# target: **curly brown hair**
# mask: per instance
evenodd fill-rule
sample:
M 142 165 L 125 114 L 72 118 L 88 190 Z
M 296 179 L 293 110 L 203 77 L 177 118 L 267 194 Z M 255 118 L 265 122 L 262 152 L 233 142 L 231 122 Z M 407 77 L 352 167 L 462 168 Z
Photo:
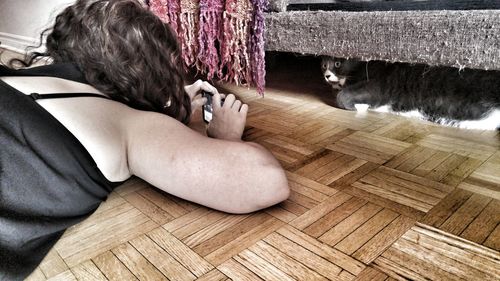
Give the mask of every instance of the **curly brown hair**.
M 54 26 L 44 31 L 40 37 L 47 33 L 45 52 L 32 52 L 23 60 L 16 60 L 25 66 L 29 66 L 41 57 L 51 57 L 54 63 L 72 62 L 77 64 L 84 74 L 89 84 L 113 99 L 137 109 L 164 113 L 187 124 L 191 113 L 191 101 L 184 89 L 183 65 L 177 40 L 169 26 L 135 0 L 79 0 L 72 5 L 63 10 L 56 18 Z M 15 60 L 9 62 L 12 67 Z

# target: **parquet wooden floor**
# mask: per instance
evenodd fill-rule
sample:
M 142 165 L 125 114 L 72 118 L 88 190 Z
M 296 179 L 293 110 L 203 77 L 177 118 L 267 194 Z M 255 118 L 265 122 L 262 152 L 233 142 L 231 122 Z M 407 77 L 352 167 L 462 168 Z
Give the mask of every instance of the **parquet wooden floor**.
M 286 169 L 291 191 L 291 197 L 281 204 L 259 212 L 243 215 L 231 215 L 208 209 L 163 193 L 139 179 L 133 178 L 115 190 L 106 202 L 86 221 L 68 230 L 29 280 L 320 280 L 500 280 L 500 137 L 498 132 L 471 131 L 440 127 L 433 124 L 386 114 L 349 112 L 331 107 L 333 97 L 328 87 L 322 83 L 318 60 L 288 57 L 286 63 L 275 62 L 275 67 L 268 71 L 268 85 L 265 98 L 256 97 L 254 91 L 230 85 L 219 85 L 223 92 L 233 92 L 251 106 L 244 138 L 261 144 L 271 151 Z

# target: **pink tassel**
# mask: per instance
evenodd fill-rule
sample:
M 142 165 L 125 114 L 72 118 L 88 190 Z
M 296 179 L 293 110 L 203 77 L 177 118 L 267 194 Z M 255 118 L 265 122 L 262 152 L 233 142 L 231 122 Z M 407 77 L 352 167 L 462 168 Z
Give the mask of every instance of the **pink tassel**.
M 169 23 L 172 29 L 177 36 L 178 36 L 179 32 L 179 20 L 178 16 L 180 13 L 180 4 L 179 0 L 168 0 L 167 3 L 168 11 L 168 15 L 170 19 Z
M 259 95 L 263 96 L 265 87 L 265 76 L 266 72 L 265 67 L 265 58 L 264 33 L 265 25 L 264 12 L 268 5 L 268 0 L 251 0 L 253 4 L 254 8 L 253 18 L 251 23 L 252 28 L 250 44 L 251 62 L 251 66 L 252 78 L 256 85 Z
M 224 13 L 224 38 L 222 46 L 222 65 L 219 73 L 222 78 L 221 72 L 224 67 L 228 70 L 223 80 L 232 81 L 239 85 L 249 85 L 252 81 L 250 69 L 250 60 L 247 47 L 248 45 L 249 23 L 251 18 L 252 6 L 248 0 L 230 0 L 226 2 L 226 10 Z
M 223 0 L 200 0 L 200 27 L 198 39 L 199 43 L 199 47 L 198 58 L 202 72 L 207 73 L 207 79 L 211 80 L 219 69 L 220 60 L 220 56 L 217 44 L 220 46 L 222 39 L 222 32 L 221 34 L 223 7 Z
M 197 63 L 196 56 L 198 49 L 198 44 L 196 36 L 197 32 L 198 22 L 198 10 L 199 0 L 192 1 L 186 0 L 181 0 L 180 27 L 179 33 L 179 37 L 181 45 L 182 52 L 182 56 L 186 65 L 190 66 Z

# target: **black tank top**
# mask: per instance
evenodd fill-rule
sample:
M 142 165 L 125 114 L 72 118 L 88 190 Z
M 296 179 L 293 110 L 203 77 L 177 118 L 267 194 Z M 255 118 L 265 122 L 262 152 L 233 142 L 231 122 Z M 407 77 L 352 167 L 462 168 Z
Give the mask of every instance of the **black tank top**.
M 0 280 L 21 280 L 31 273 L 67 228 L 80 222 L 94 212 L 99 205 L 120 182 L 111 182 L 106 179 L 91 156 L 79 140 L 54 117 L 34 100 L 42 98 L 61 98 L 91 96 L 102 98 L 106 97 L 90 93 L 52 94 L 44 95 L 36 94 L 26 95 L 0 80 Z M 51 76 L 86 83 L 84 76 L 75 64 L 68 63 L 44 66 L 21 70 L 12 70 L 0 65 L 0 76 Z

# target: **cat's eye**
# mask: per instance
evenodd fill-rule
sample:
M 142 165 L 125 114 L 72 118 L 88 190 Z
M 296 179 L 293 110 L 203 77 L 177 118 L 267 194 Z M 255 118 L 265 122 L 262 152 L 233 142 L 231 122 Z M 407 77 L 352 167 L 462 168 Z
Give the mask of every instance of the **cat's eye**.
M 322 68 L 325 69 L 327 68 L 327 65 L 326 64 L 322 64 Z
M 338 61 L 334 63 L 335 68 L 339 68 L 341 66 L 341 62 Z

